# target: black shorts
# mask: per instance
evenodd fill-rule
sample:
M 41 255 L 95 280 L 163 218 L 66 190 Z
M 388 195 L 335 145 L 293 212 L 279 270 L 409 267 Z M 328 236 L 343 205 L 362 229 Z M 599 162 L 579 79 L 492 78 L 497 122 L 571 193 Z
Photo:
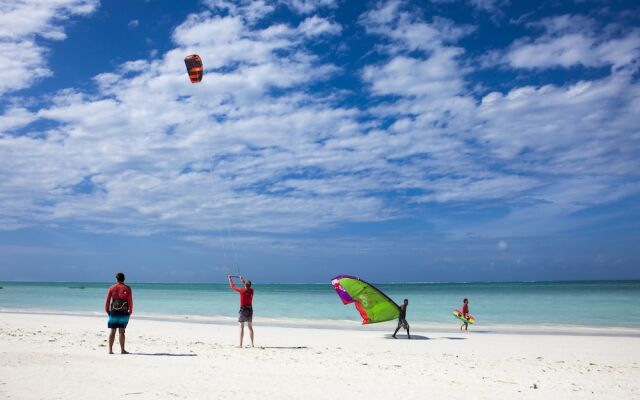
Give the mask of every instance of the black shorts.
M 252 322 L 253 310 L 251 306 L 240 307 L 239 313 L 238 322 Z

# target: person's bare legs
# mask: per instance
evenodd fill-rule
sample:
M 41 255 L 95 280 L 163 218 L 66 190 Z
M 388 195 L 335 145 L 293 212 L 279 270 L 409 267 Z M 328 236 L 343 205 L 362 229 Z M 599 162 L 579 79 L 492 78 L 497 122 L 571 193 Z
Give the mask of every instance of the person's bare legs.
M 396 335 L 401 326 L 399 323 L 398 326 L 394 332 L 392 336 L 395 340 L 397 338 Z
M 244 327 L 244 322 L 241 322 L 240 325 L 240 346 L 238 347 L 242 348 L 243 347 L 243 343 Z
M 113 354 L 113 346 L 115 339 L 116 328 L 112 328 L 110 333 L 109 336 L 109 354 Z
M 121 349 L 121 354 L 128 354 L 128 353 L 125 349 L 125 328 L 119 328 L 119 341 Z M 113 331 L 115 335 L 115 330 L 113 330 Z
M 254 332 L 252 326 L 252 321 L 248 321 L 247 324 L 248 322 L 249 333 L 250 331 L 251 346 L 254 347 Z

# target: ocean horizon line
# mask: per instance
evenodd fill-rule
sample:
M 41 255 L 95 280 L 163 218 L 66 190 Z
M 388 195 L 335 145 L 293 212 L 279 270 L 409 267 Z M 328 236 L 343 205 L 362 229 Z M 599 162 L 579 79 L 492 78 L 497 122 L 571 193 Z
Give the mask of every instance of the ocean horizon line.
M 533 284 L 540 283 L 544 284 L 553 283 L 585 283 L 608 282 L 640 282 L 640 278 L 632 279 L 588 279 L 566 280 L 510 280 L 498 281 L 494 280 L 482 281 L 410 281 L 406 282 L 400 281 L 393 281 L 389 282 L 372 280 L 369 281 L 374 284 L 397 285 L 417 285 L 458 284 L 462 285 L 467 284 L 510 284 L 520 283 Z M 37 280 L 0 280 L 0 283 L 32 283 L 79 284 L 107 284 L 115 282 L 113 281 L 101 281 Z M 174 281 L 127 281 L 131 284 L 166 284 L 193 285 L 226 284 L 226 282 L 204 282 Z M 330 279 L 325 282 L 261 282 L 253 280 L 254 285 L 323 285 L 332 284 Z

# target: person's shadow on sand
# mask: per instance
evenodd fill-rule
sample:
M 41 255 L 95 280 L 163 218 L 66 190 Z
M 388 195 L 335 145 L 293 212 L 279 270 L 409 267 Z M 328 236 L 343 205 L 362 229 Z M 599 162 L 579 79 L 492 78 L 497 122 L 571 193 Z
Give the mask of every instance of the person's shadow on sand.
M 130 355 L 154 356 L 162 356 L 183 357 L 190 357 L 197 356 L 197 354 L 193 353 L 165 353 L 167 352 L 161 353 L 135 353 L 131 352 Z
M 430 338 L 425 336 L 412 334 L 410 340 L 436 340 L 440 339 L 457 340 L 465 340 L 468 338 L 458 337 L 438 337 Z M 402 339 L 406 340 L 408 339 L 406 335 L 396 335 L 397 339 L 393 338 L 392 334 L 388 334 L 383 337 L 386 339 L 396 340 L 400 340 Z
M 403 335 L 396 335 L 395 339 L 392 334 L 387 334 L 383 337 L 386 339 L 397 340 L 406 340 L 408 339 L 407 335 L 401 334 Z M 410 340 L 430 340 L 430 338 L 425 336 L 418 335 L 412 334 Z

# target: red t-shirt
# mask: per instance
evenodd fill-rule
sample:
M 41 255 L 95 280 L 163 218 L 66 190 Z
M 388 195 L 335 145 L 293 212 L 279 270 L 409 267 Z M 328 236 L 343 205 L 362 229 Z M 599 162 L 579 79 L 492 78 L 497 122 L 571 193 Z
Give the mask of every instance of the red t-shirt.
M 133 309 L 132 292 L 131 288 L 123 283 L 119 282 L 109 288 L 107 295 L 105 306 L 105 311 L 109 314 L 110 310 L 111 301 L 117 299 L 122 300 L 126 300 L 128 304 L 129 309 L 129 313 L 132 313 Z
M 467 316 L 469 313 L 468 304 L 465 303 L 464 302 L 461 311 L 461 313 L 465 316 Z
M 234 285 L 232 281 L 231 284 L 231 288 L 236 291 L 240 294 L 240 306 L 243 307 L 248 306 L 252 306 L 252 300 L 254 292 L 252 288 L 239 288 Z

